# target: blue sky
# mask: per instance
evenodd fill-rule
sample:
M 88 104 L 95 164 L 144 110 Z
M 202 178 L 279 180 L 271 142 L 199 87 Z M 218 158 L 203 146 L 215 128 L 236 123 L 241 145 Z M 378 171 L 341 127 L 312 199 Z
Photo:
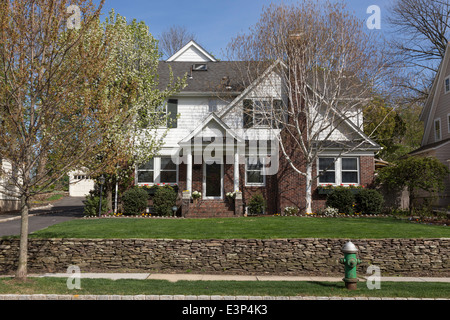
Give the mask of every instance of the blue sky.
M 219 58 L 223 57 L 223 51 L 231 39 L 239 33 L 247 31 L 249 27 L 255 24 L 258 20 L 263 7 L 272 3 L 291 3 L 296 0 L 174 0 L 107 0 L 102 13 L 107 13 L 113 8 L 118 13 L 130 20 L 135 19 L 145 21 L 153 35 L 157 38 L 161 32 L 173 25 L 185 26 L 189 31 L 197 35 L 199 43 L 207 50 Z M 370 5 L 378 5 L 381 10 L 382 21 L 381 30 L 376 30 L 371 32 L 386 32 L 387 25 L 383 21 L 387 14 L 391 0 L 347 0 L 348 8 L 359 18 L 364 20 L 371 16 L 365 12 Z

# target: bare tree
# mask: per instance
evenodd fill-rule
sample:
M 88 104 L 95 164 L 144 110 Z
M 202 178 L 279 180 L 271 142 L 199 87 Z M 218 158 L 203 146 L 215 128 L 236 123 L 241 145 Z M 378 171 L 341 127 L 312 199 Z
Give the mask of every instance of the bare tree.
M 321 165 L 320 170 L 315 170 L 319 156 L 328 150 L 337 150 L 336 158 L 358 149 L 377 149 L 362 131 L 362 108 L 368 102 L 380 83 L 379 79 L 385 71 L 384 57 L 380 49 L 380 43 L 364 30 L 363 23 L 348 13 L 343 4 L 322 4 L 306 0 L 294 5 L 272 5 L 264 9 L 259 22 L 246 34 L 236 37 L 229 46 L 230 60 L 249 61 L 245 81 L 252 83 L 265 72 L 270 71 L 273 76 L 266 74 L 266 81 L 275 81 L 264 86 L 270 90 L 276 87 L 280 81 L 283 88 L 277 103 L 244 105 L 244 111 L 266 116 L 262 121 L 267 125 L 271 125 L 280 145 L 281 153 L 287 165 L 304 178 L 306 189 L 304 196 L 306 213 L 312 213 L 312 188 L 318 177 L 325 174 L 334 164 Z M 259 96 L 269 96 L 268 92 L 260 92 Z
M 450 31 L 450 0 L 398 0 L 393 3 L 388 21 L 394 28 L 394 35 L 391 43 L 397 54 L 397 60 L 403 64 L 407 71 L 404 75 L 404 82 L 403 86 L 411 90 L 417 96 L 423 99 L 427 97 L 430 85 L 438 69 L 440 62 L 444 56 L 449 39 Z
M 165 57 L 168 58 L 174 54 L 190 41 L 192 40 L 196 41 L 196 35 L 188 31 L 186 27 L 182 26 L 172 26 L 166 30 L 162 32 L 159 41 L 159 47 Z

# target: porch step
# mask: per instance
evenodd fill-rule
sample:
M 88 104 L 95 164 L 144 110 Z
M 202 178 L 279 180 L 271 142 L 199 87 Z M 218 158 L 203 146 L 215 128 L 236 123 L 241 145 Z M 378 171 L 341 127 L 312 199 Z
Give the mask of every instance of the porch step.
M 199 217 L 203 218 L 214 217 L 233 217 L 235 213 L 234 210 L 234 205 L 225 200 L 200 200 L 196 203 L 191 203 L 189 208 L 189 212 L 185 217 Z

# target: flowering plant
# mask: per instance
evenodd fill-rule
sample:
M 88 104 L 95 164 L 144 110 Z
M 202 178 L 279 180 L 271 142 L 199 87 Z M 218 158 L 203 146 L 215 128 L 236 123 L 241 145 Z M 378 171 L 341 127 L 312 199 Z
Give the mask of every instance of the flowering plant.
M 293 216 L 298 214 L 299 210 L 297 207 L 286 207 L 284 210 L 284 214 L 288 216 Z
M 226 197 L 231 198 L 231 199 L 235 198 L 236 194 L 235 192 L 228 192 L 227 194 L 226 192 Z
M 201 197 L 201 193 L 197 191 L 193 191 L 192 194 L 192 198 L 195 199 L 199 199 Z

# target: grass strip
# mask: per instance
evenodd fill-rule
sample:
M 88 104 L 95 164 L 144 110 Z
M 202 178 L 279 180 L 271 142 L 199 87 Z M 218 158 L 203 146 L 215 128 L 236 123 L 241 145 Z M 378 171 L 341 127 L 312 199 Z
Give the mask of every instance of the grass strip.
M 283 281 L 179 281 L 174 283 L 163 280 L 121 280 L 99 279 L 81 279 L 81 290 L 68 290 L 66 278 L 30 278 L 25 282 L 19 282 L 10 278 L 1 278 L 0 283 L 0 294 L 51 294 L 74 295 L 106 295 L 110 294 L 121 295 L 216 295 L 231 296 L 240 295 L 263 296 L 312 296 L 367 297 L 394 297 L 417 298 L 450 298 L 450 284 L 446 283 L 400 282 L 382 282 L 380 290 L 369 290 L 364 282 L 359 282 L 357 291 L 350 291 L 346 290 L 343 282 L 315 282 L 299 281 L 293 282 Z

